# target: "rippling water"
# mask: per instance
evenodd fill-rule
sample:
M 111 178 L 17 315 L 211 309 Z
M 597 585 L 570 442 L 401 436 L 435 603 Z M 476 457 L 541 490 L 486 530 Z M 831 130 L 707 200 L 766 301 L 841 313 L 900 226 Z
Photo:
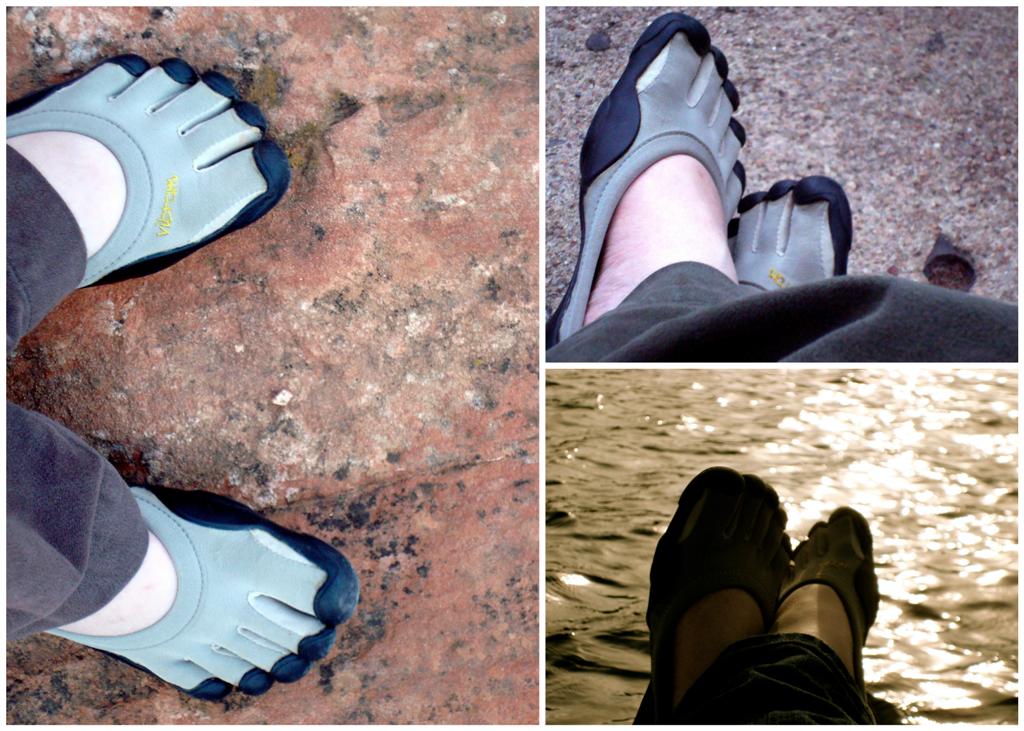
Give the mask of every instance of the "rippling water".
M 699 370 L 547 371 L 547 719 L 549 723 L 631 722 L 645 689 L 649 664 L 645 615 L 650 559 L 686 482 L 704 467 L 720 464 L 761 475 L 777 489 L 785 505 L 794 542 L 838 505 L 848 504 L 862 512 L 872 525 L 882 604 L 863 656 L 868 691 L 898 707 L 907 722 L 1017 723 L 1017 379 L 1014 371 L 909 369 L 905 370 Z

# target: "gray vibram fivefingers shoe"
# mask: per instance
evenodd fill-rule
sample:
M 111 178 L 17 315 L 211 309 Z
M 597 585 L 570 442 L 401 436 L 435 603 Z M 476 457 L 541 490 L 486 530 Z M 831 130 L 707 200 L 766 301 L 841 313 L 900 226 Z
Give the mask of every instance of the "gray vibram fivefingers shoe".
M 51 633 L 96 648 L 166 681 L 194 697 L 217 701 L 234 688 L 256 696 L 268 690 L 274 681 L 292 682 L 304 676 L 313 662 L 326 656 L 335 641 L 335 626 L 347 620 L 355 610 L 359 595 L 357 575 L 343 555 L 320 539 L 283 528 L 233 500 L 209 492 L 160 488 L 131 488 L 149 529 L 163 544 L 174 563 L 178 581 L 177 597 L 167 614 L 151 626 L 128 635 L 99 637 L 51 629 Z
M 703 471 L 693 479 L 681 494 L 677 510 L 656 547 L 650 571 L 650 591 L 646 619 L 650 631 L 651 679 L 637 716 L 636 723 L 672 723 L 676 638 L 676 628 L 687 610 L 703 598 L 722 589 L 737 588 L 746 591 L 759 607 L 765 630 L 774 623 L 779 589 L 787 574 L 790 564 L 791 546 L 786 530 L 787 517 L 775 490 L 756 475 L 742 474 L 726 467 L 712 467 Z
M 880 602 L 879 588 L 873 560 L 871 531 L 868 522 L 860 513 L 849 507 L 841 507 L 832 513 L 827 522 L 816 523 L 809 532 L 807 539 L 799 544 L 793 554 L 793 570 L 785 586 L 780 590 L 779 605 L 797 589 L 810 584 L 825 584 L 833 589 L 845 608 L 852 636 L 854 679 L 861 695 L 865 695 L 862 654 L 869 630 L 876 618 Z
M 103 247 L 88 259 L 82 286 L 145 274 L 163 268 L 212 240 L 255 221 L 275 205 L 287 189 L 290 177 L 287 159 L 280 147 L 265 138 L 267 124 L 257 107 L 243 101 L 229 79 L 216 72 L 197 73 L 181 59 L 169 59 L 152 68 L 140 56 L 126 55 L 108 59 L 75 80 L 42 90 L 8 105 L 7 139 L 35 132 L 60 131 L 82 134 L 103 143 L 120 162 L 126 182 L 126 205 L 117 227 Z
M 634 46 L 624 73 L 599 107 L 585 137 L 581 153 L 581 225 L 583 239 L 575 271 L 564 298 L 547 324 L 547 348 L 552 347 L 581 328 L 609 223 L 620 200 L 630 184 L 655 162 L 680 153 L 696 158 L 708 171 L 718 189 L 726 221 L 734 215 L 745 184 L 745 174 L 737 158 L 746 136 L 742 126 L 731 116 L 740 102 L 735 87 L 727 80 L 728 64 L 722 52 L 711 45 L 707 31 L 697 20 L 680 13 L 671 13 L 654 20 Z
M 782 289 L 845 274 L 852 241 L 852 221 L 849 203 L 841 186 L 834 180 L 821 176 L 812 176 L 797 181 L 785 180 L 775 183 L 769 191 L 752 193 L 741 200 L 738 207 L 740 217 L 730 221 L 728 232 L 730 248 L 740 284 L 758 291 Z

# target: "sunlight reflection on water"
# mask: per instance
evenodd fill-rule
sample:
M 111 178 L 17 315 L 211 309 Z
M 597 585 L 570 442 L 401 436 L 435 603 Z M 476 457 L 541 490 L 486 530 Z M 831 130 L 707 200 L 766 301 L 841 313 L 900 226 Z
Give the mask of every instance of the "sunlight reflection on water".
M 645 688 L 648 663 L 644 618 L 650 557 L 685 482 L 702 469 L 716 463 L 759 474 L 776 487 L 788 513 L 790 534 L 796 541 L 838 505 L 851 505 L 871 521 L 882 604 L 863 656 L 869 692 L 898 706 L 909 722 L 1016 723 L 1017 657 L 1017 380 L 1014 371 L 915 368 L 882 370 L 716 371 L 547 371 L 548 722 L 630 722 Z

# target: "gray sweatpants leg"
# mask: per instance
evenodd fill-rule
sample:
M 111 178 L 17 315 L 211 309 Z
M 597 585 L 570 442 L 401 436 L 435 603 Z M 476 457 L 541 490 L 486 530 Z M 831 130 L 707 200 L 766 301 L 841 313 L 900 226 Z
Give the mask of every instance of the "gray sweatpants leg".
M 85 617 L 102 607 L 127 583 L 140 566 L 148 544 L 148 532 L 132 494 L 111 464 L 76 435 L 43 415 L 7 403 L 7 638 L 17 639 Z M 85 270 L 85 248 L 75 220 L 55 191 L 21 155 L 7 147 L 7 354 L 13 351 L 21 337 L 29 331 L 80 282 Z
M 1017 362 L 1017 306 L 920 283 L 889 277 L 844 276 L 780 291 L 751 294 L 710 266 L 686 261 L 666 267 L 648 277 L 619 306 L 546 352 L 548 362 L 698 362 L 805 361 L 828 362 Z

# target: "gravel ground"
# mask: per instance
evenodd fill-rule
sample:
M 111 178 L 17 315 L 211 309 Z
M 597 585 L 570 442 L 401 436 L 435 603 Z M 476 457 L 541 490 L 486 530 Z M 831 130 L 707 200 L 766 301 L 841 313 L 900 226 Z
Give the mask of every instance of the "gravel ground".
M 853 208 L 855 235 L 849 266 L 850 274 L 888 274 L 924 281 L 923 264 L 940 230 L 973 258 L 978 274 L 972 292 L 1014 303 L 1017 299 L 1017 8 L 715 8 L 683 9 L 706 24 L 713 42 L 725 52 L 742 101 L 737 116 L 749 134 L 741 159 L 747 170 L 747 192 L 764 190 L 778 179 L 824 173 L 843 183 Z M 551 8 L 547 9 L 546 146 L 547 161 L 546 300 L 548 314 L 556 307 L 573 272 L 579 239 L 578 198 L 578 151 L 594 111 L 620 75 L 633 43 L 662 8 Z M 600 31 L 608 35 L 609 47 L 603 51 L 588 51 L 586 40 Z

